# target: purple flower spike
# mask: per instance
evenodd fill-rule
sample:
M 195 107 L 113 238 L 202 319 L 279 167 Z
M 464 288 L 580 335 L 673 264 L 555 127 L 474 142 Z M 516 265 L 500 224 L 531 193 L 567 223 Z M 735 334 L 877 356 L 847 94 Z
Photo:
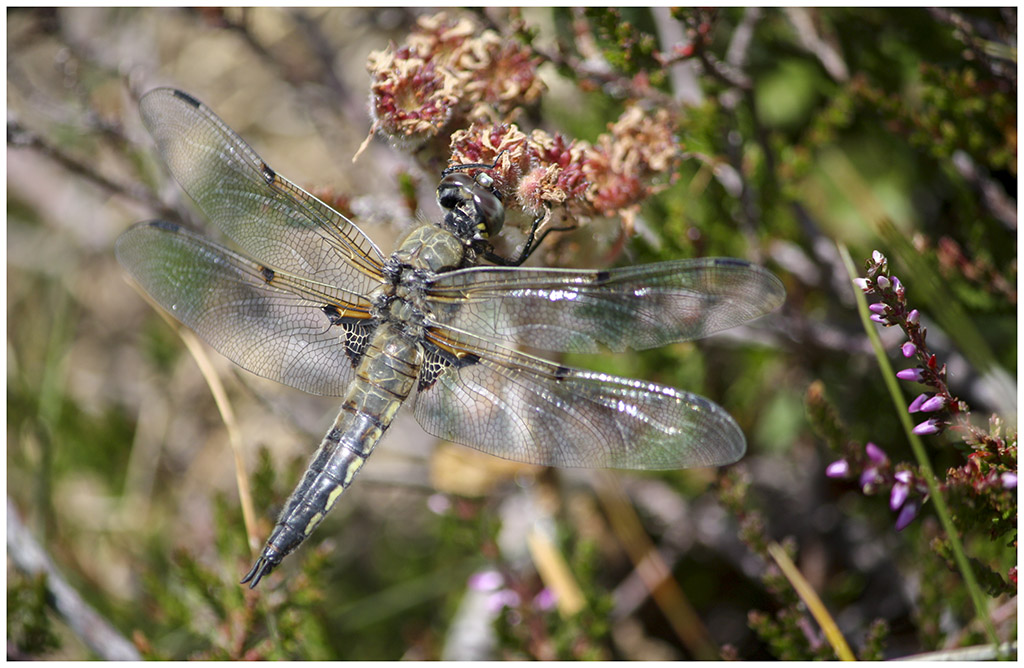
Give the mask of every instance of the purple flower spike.
M 871 284 L 869 280 L 865 278 L 856 278 L 852 280 L 856 287 L 865 292 L 870 291 L 871 289 Z
M 946 405 L 946 398 L 943 396 L 935 395 L 923 403 L 919 409 L 923 412 L 932 412 L 940 410 Z
M 901 346 L 901 351 L 905 358 L 910 358 L 916 353 L 917 349 L 916 345 L 913 343 L 908 341 Z
M 894 292 L 896 292 L 898 296 L 902 296 L 905 291 L 902 284 L 897 277 L 893 276 L 891 278 L 893 286 Z
M 885 304 L 879 302 L 875 303 L 869 305 L 869 310 L 873 313 L 880 314 L 884 314 L 887 308 Z
M 907 485 L 912 481 L 913 477 L 911 471 L 905 469 L 901 469 L 894 474 L 894 478 L 900 483 Z
M 919 502 L 916 500 L 910 500 L 902 506 L 902 508 L 899 513 L 895 524 L 895 528 L 897 531 L 901 531 L 905 528 L 916 518 L 919 508 Z
M 919 311 L 916 309 L 912 309 L 908 314 L 906 319 L 909 324 L 916 325 L 919 321 Z
M 1015 489 L 1017 485 L 1017 474 L 1010 472 L 1005 472 L 1001 474 L 1000 478 L 1003 485 L 1006 489 Z
M 877 285 L 880 289 L 885 290 L 891 287 L 890 279 L 883 275 L 879 275 L 876 280 Z
M 888 460 L 886 455 L 882 449 L 872 442 L 868 442 L 865 447 L 865 450 L 867 455 L 871 461 L 877 464 L 885 464 Z
M 825 476 L 833 478 L 844 478 L 848 476 L 850 471 L 849 463 L 844 459 L 840 459 L 828 465 L 825 471 Z
M 883 316 L 876 314 L 872 314 L 869 319 L 880 324 L 885 324 L 886 320 Z
M 921 423 L 914 427 L 913 432 L 918 435 L 928 435 L 937 433 L 940 431 L 939 420 L 933 418 Z
M 916 368 L 909 369 L 904 369 L 896 373 L 896 377 L 902 380 L 917 382 L 922 382 L 924 379 L 923 370 Z
M 872 250 L 872 261 L 876 264 L 881 264 L 885 259 L 884 255 L 878 250 Z
M 919 412 L 923 404 L 930 399 L 930 394 L 924 393 L 917 396 L 911 403 L 908 408 L 908 412 L 911 413 Z

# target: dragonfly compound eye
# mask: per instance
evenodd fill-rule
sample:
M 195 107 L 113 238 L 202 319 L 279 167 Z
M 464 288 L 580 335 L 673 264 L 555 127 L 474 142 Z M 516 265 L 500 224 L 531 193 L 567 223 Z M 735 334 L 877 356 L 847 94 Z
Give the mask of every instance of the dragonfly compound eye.
M 473 179 L 465 173 L 454 173 L 444 176 L 437 188 L 437 200 L 442 209 L 450 211 L 455 209 L 474 196 L 471 194 L 475 184 Z
M 489 190 L 478 187 L 474 190 L 473 199 L 480 223 L 487 236 L 494 236 L 501 230 L 504 220 L 504 207 L 497 194 Z

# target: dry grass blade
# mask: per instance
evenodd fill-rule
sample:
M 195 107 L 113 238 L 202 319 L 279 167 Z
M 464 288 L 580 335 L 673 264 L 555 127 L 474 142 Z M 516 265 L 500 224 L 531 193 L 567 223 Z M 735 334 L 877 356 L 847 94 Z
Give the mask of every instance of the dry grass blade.
M 255 513 L 247 472 L 242 451 L 241 435 L 235 415 L 222 382 L 214 369 L 205 349 L 193 332 L 182 326 L 132 281 L 133 288 L 152 306 L 180 337 L 196 363 L 210 389 L 228 434 L 228 440 L 235 460 L 236 481 L 248 542 L 254 554 L 258 552 L 261 542 L 256 530 Z
M 555 593 L 557 607 L 562 617 L 569 617 L 579 612 L 584 606 L 583 594 L 564 558 L 553 543 L 550 536 L 540 529 L 534 527 L 527 536 L 529 551 L 544 584 Z
M 650 592 L 655 602 L 665 615 L 676 634 L 697 660 L 716 660 L 719 655 L 706 629 L 668 567 L 644 530 L 634 509 L 618 481 L 612 474 L 600 472 L 597 477 L 599 482 L 596 486 L 599 497 L 615 533 L 626 550 L 640 577 Z
M 856 659 L 835 622 L 811 585 L 802 575 L 798 569 L 778 543 L 772 542 L 768 546 L 768 551 L 787 579 L 804 602 L 824 633 L 828 641 L 840 659 L 846 661 L 855 661 Z

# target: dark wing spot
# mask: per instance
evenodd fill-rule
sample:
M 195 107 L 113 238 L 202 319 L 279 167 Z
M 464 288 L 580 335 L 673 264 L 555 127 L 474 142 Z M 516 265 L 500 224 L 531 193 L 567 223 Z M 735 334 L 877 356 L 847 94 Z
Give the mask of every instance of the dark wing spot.
M 184 101 L 194 107 L 197 108 L 201 107 L 201 103 L 193 97 L 187 93 L 183 91 L 179 90 L 174 90 L 173 93 L 174 96 Z
M 353 368 L 357 367 L 364 355 L 376 326 L 377 322 L 354 319 L 350 319 L 339 317 L 339 322 L 331 324 L 339 324 L 343 329 L 343 343 L 348 358 Z
M 327 317 L 331 325 L 336 326 L 341 325 L 343 321 L 340 311 L 334 304 L 328 304 L 320 308 Z
M 433 346 L 425 346 L 425 355 L 424 362 L 420 370 L 418 381 L 418 391 L 423 392 L 432 388 L 439 376 L 452 366 L 449 356 Z
M 457 358 L 457 367 L 462 368 L 476 364 L 480 362 L 480 356 L 470 353 L 466 353 L 461 357 Z
M 569 376 L 572 371 L 572 369 L 568 367 L 560 365 L 554 372 L 554 377 L 556 381 L 560 381 L 565 380 Z
M 594 284 L 601 285 L 605 283 L 609 280 L 610 276 L 610 272 L 606 270 L 600 270 L 595 274 Z
M 748 262 L 737 258 L 715 258 L 715 264 L 719 266 L 725 266 L 748 267 L 752 265 Z
M 154 220 L 149 223 L 150 226 L 158 228 L 171 233 L 178 233 L 182 227 L 178 224 L 162 220 Z
M 480 359 L 477 355 L 468 353 L 460 357 L 426 342 L 424 348 L 425 355 L 424 363 L 420 371 L 418 386 L 418 390 L 422 392 L 430 389 L 436 382 L 438 378 L 450 368 L 463 368 L 478 363 Z
M 265 282 L 269 283 L 273 281 L 276 275 L 275 271 L 267 267 L 260 266 L 259 270 Z
M 271 168 L 265 162 L 261 162 L 261 170 L 262 174 L 268 185 L 272 185 L 277 177 L 276 172 Z

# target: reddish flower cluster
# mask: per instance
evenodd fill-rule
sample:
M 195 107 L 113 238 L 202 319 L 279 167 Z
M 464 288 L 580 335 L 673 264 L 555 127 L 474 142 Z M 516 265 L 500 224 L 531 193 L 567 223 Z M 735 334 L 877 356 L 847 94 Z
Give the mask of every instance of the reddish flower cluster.
M 679 155 L 668 112 L 660 110 L 650 116 L 636 106 L 630 106 L 608 132 L 601 135 L 595 145 L 535 129 L 528 137 L 512 124 L 475 124 L 467 130 L 453 133 L 451 145 L 451 164 L 479 163 L 488 164 L 497 163 L 492 173 L 498 188 L 506 198 L 506 206 L 514 205 L 534 217 L 548 214 L 556 206 L 564 207 L 571 218 L 601 215 L 630 217 L 642 201 L 663 186 L 652 184 L 657 176 L 672 172 Z
M 371 53 L 368 60 L 368 69 L 371 75 L 371 111 L 374 117 L 374 129 L 402 144 L 415 145 L 436 136 L 444 126 L 457 119 L 470 120 L 484 118 L 495 120 L 503 117 L 516 107 L 535 102 L 543 90 L 543 84 L 535 74 L 539 59 L 525 47 L 505 40 L 491 30 L 480 31 L 468 18 L 453 19 L 442 13 L 420 18 L 405 45 Z
M 641 202 L 661 187 L 656 177 L 672 172 L 680 155 L 670 113 L 663 109 L 647 114 L 637 105 L 630 106 L 594 145 L 536 129 L 528 135 L 510 121 L 519 107 L 537 101 L 544 88 L 535 71 L 540 60 L 528 47 L 509 41 L 490 30 L 480 31 L 468 18 L 454 19 L 443 13 L 421 18 L 405 45 L 371 53 L 368 66 L 372 79 L 371 107 L 375 118 L 374 128 L 398 143 L 413 147 L 440 135 L 444 127 L 470 126 L 451 133 L 449 164 L 494 164 L 491 174 L 509 209 L 524 211 L 532 221 L 540 216 L 546 222 L 556 207 L 570 221 L 593 216 L 622 216 L 629 225 Z
M 672 171 L 678 159 L 679 147 L 672 133 L 673 123 L 667 110 L 659 109 L 651 116 L 637 106 L 631 106 L 610 129 L 610 133 L 601 135 L 584 166 L 584 172 L 594 187 L 589 199 L 597 212 L 603 215 L 622 215 L 634 209 L 644 199 L 661 187 L 649 185 L 653 176 Z

